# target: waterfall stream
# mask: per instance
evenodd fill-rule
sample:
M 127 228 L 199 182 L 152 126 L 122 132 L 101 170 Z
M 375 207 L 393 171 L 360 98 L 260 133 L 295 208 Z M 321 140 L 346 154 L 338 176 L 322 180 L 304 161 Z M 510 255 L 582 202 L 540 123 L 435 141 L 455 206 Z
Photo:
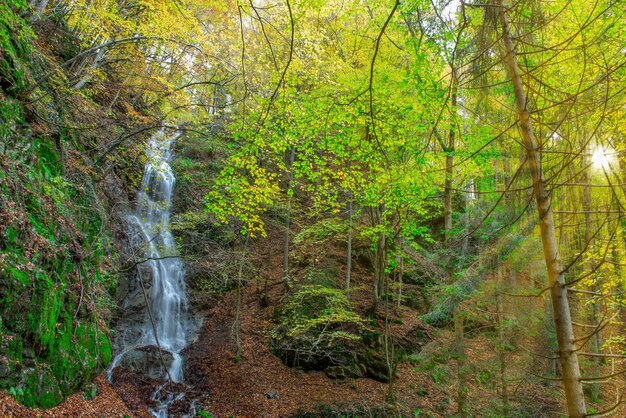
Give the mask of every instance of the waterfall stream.
M 137 270 L 137 284 L 126 298 L 123 306 L 129 313 L 130 319 L 134 306 L 137 318 L 122 322 L 116 344 L 119 353 L 115 357 L 109 369 L 109 380 L 111 380 L 113 369 L 119 365 L 135 371 L 143 371 L 151 377 L 168 381 L 183 382 L 183 360 L 181 353 L 188 341 L 188 336 L 193 324 L 189 317 L 183 262 L 179 256 L 175 240 L 170 229 L 170 217 L 172 194 L 176 178 L 169 163 L 172 157 L 171 146 L 180 134 L 161 130 L 152 136 L 146 150 L 147 161 L 140 190 L 137 195 L 136 211 L 128 217 L 130 229 L 134 234 L 133 243 L 138 252 L 137 257 L 141 262 Z M 159 406 L 151 412 L 157 417 L 168 417 L 168 404 L 185 395 L 168 393 L 162 384 L 152 396 Z

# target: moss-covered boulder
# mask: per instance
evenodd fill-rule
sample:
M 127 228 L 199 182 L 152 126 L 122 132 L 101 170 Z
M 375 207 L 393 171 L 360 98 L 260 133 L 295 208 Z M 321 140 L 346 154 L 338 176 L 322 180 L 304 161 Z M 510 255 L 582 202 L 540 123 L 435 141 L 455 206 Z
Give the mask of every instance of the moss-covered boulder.
M 369 377 L 382 381 L 388 381 L 389 375 L 380 347 L 377 334 L 366 326 L 364 320 L 354 311 L 351 303 L 344 292 L 329 285 L 314 284 L 318 280 L 311 280 L 309 284 L 303 284 L 296 287 L 278 312 L 276 319 L 276 325 L 271 334 L 273 352 L 282 359 L 286 365 L 311 370 L 323 370 L 331 378 L 346 378 Z

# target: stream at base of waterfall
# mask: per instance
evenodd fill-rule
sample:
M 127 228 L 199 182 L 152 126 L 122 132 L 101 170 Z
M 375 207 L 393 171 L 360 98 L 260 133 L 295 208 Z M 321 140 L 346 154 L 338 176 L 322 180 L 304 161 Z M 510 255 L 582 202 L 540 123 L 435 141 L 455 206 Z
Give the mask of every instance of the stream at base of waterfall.
M 199 325 L 189 314 L 183 263 L 180 257 L 170 227 L 171 204 L 175 178 L 170 163 L 172 156 L 171 146 L 181 133 L 164 129 L 153 135 L 147 144 L 146 153 L 147 160 L 140 189 L 137 194 L 136 211 L 128 216 L 129 233 L 137 261 L 136 276 L 123 302 L 124 317 L 120 322 L 113 344 L 117 353 L 108 371 L 108 379 L 112 380 L 113 370 L 119 366 L 164 382 L 155 391 L 152 398 L 157 406 L 151 411 L 154 417 L 167 418 L 169 405 L 185 396 L 184 391 L 172 391 L 170 382 L 184 382 L 182 351 Z

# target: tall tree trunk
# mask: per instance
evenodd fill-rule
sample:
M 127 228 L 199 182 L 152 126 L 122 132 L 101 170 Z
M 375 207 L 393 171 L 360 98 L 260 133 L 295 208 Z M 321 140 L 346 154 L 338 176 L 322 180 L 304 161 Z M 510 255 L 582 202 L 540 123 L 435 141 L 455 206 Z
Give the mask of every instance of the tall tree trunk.
M 581 250 L 586 247 L 587 251 L 594 251 L 594 242 L 592 227 L 592 212 L 591 203 L 592 199 L 589 174 L 587 166 L 589 165 L 588 149 L 585 149 L 585 145 L 581 144 L 584 150 L 582 163 L 583 165 L 583 194 L 582 203 L 585 219 L 585 241 Z M 601 301 L 596 299 L 589 307 L 590 313 L 591 324 L 596 325 L 600 322 L 599 308 Z M 595 354 L 599 353 L 601 345 L 601 331 L 598 329 L 594 331 L 591 341 L 591 352 Z M 601 395 L 601 388 L 599 383 L 594 382 L 590 384 L 589 391 L 591 402 L 599 402 Z M 591 377 L 596 378 L 600 377 L 601 369 L 601 358 L 598 356 L 592 356 L 593 365 Z M 596 267 L 596 262 L 594 257 L 590 257 L 587 263 L 587 271 L 593 271 Z M 597 275 L 593 274 L 594 279 L 591 291 L 598 293 L 599 289 L 597 282 Z
M 31 23 L 34 23 L 41 18 L 42 15 L 49 2 L 49 0 L 32 0 L 28 3 L 33 9 L 33 14 L 32 14 L 30 19 Z
M 78 74 L 85 73 L 81 77 L 79 81 L 74 84 L 73 89 L 79 90 L 83 88 L 91 79 L 91 72 L 97 69 L 100 65 L 103 60 L 105 53 L 105 49 L 101 49 L 96 52 L 94 57 L 92 58 L 92 62 L 90 66 L 90 70 L 83 67 Z
M 396 312 L 399 316 L 401 312 L 401 308 L 403 293 L 403 286 L 404 264 L 404 238 L 400 237 L 399 242 L 399 252 L 400 254 L 398 262 L 399 269 L 397 282 L 398 286 L 397 300 L 396 307 Z
M 250 235 L 248 232 L 242 249 L 241 256 L 237 276 L 236 300 L 235 313 L 235 318 L 232 327 L 232 332 L 235 339 L 236 350 L 235 359 L 236 364 L 240 361 L 242 352 L 241 339 L 241 313 L 243 271 L 245 261 L 247 254 L 247 249 Z
M 504 181 L 504 189 L 511 187 L 511 169 L 510 160 L 511 156 L 507 153 L 504 157 L 503 169 Z M 511 193 L 507 192 L 504 199 L 505 203 L 509 209 L 510 207 L 512 212 L 515 212 L 517 209 L 516 205 L 512 207 L 512 200 Z
M 395 393 L 395 382 L 396 384 L 395 371 L 396 367 L 395 360 L 395 353 L 393 339 L 390 328 L 391 324 L 391 316 L 389 303 L 385 303 L 385 325 L 383 335 L 383 339 L 385 355 L 385 360 L 387 368 L 387 372 L 389 377 L 389 383 L 386 395 L 386 400 L 393 405 L 396 404 Z M 389 283 L 388 280 L 385 284 L 384 292 L 389 294 Z
M 289 286 L 289 258 L 290 236 L 290 229 L 292 206 L 292 201 L 291 190 L 293 179 L 293 165 L 295 158 L 295 147 L 292 147 L 288 158 L 288 169 L 287 200 L 284 241 L 283 250 L 283 278 L 285 286 L 288 290 Z
M 382 231 L 379 236 L 375 257 L 375 285 L 374 289 L 375 293 L 375 298 L 378 300 L 382 295 L 384 291 L 385 274 L 386 256 L 386 234 Z
M 454 163 L 455 135 L 456 131 L 455 120 L 457 108 L 457 94 L 458 86 L 454 64 L 451 64 L 451 71 L 452 75 L 451 86 L 451 107 L 450 111 L 452 120 L 448 136 L 448 141 L 444 150 L 446 154 L 445 183 L 444 190 L 444 239 L 446 247 L 450 250 L 452 230 L 452 202 L 453 196 L 452 185 L 454 173 Z M 448 280 L 453 280 L 454 274 L 454 266 L 452 254 L 450 254 L 450 260 L 446 268 L 446 272 Z
M 510 75 L 514 89 L 517 114 L 527 155 L 527 159 L 533 183 L 533 190 L 540 222 L 540 229 L 552 300 L 554 319 L 559 347 L 559 356 L 563 374 L 563 380 L 569 416 L 575 418 L 585 417 L 586 413 L 586 408 L 570 313 L 569 304 L 562 263 L 557 240 L 551 200 L 542 171 L 540 149 L 534 134 L 527 103 L 517 56 L 514 49 L 504 8 L 501 0 L 495 0 L 495 4 L 498 8 L 499 17 L 502 28 L 502 38 L 506 53 L 504 61 Z
M 461 249 L 461 253 L 457 264 L 458 268 L 462 268 L 464 262 L 469 250 L 469 241 L 470 219 L 470 213 L 469 215 L 471 197 L 470 194 L 472 189 L 470 189 L 470 184 L 465 186 L 464 201 L 464 205 L 463 224 L 464 228 L 463 232 L 464 236 L 463 237 Z
M 450 111 L 453 116 L 452 124 L 450 127 L 448 138 L 448 142 L 445 149 L 446 155 L 445 181 L 444 192 L 444 222 L 445 238 L 446 244 L 449 244 L 451 238 L 452 222 L 452 199 L 453 195 L 452 190 L 453 169 L 454 165 L 455 137 L 456 127 L 454 124 L 454 117 L 456 116 L 457 102 L 457 93 L 458 85 L 454 66 L 452 66 L 451 97 L 451 107 Z
M 372 308 L 374 312 L 378 305 L 378 301 L 384 292 L 386 258 L 387 242 L 386 243 L 387 237 L 385 231 L 380 231 L 374 255 L 374 286 L 373 291 L 374 302 Z M 383 217 L 384 217 L 385 208 L 384 203 L 372 209 L 373 215 L 373 221 L 372 225 L 382 225 L 384 221 Z

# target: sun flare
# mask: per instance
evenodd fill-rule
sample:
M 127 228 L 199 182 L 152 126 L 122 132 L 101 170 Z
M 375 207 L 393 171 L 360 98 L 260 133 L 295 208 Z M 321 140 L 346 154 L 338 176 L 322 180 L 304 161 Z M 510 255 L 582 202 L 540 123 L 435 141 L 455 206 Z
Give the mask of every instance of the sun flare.
M 592 164 L 595 169 L 602 170 L 608 170 L 615 159 L 614 153 L 615 154 L 614 150 L 609 147 L 599 146 L 593 151 L 591 159 Z

